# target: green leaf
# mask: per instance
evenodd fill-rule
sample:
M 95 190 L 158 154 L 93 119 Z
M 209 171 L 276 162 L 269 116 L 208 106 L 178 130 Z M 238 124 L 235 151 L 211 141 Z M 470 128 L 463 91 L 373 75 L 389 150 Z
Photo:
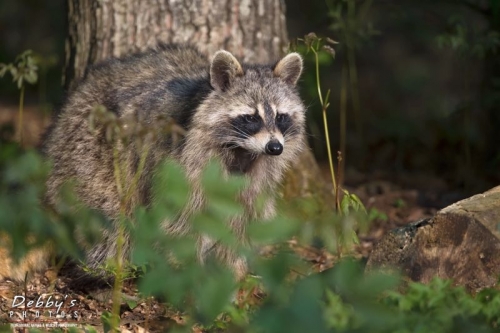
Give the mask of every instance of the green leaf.
M 104 311 L 101 316 L 101 321 L 103 325 L 103 328 L 104 332 L 111 332 L 113 329 L 112 321 L 113 321 L 111 312 L 105 311 Z
M 248 227 L 248 232 L 249 238 L 258 243 L 270 244 L 274 244 L 288 240 L 298 232 L 303 224 L 300 220 L 292 218 L 279 217 L 270 221 L 251 223 Z
M 7 65 L 3 63 L 0 63 L 0 77 L 3 77 L 10 68 L 11 64 Z
M 13 78 L 13 81 L 16 81 L 18 78 L 18 69 L 16 67 L 12 66 L 10 66 L 9 69 L 11 74 Z
M 219 315 L 230 302 L 234 291 L 235 285 L 233 275 L 227 270 L 218 270 L 216 271 L 210 271 L 211 275 L 204 278 L 203 284 L 198 286 L 196 294 L 197 298 L 196 300 L 198 313 L 197 318 L 203 323 L 209 323 L 215 320 L 216 316 Z
M 347 235 L 349 240 L 354 244 L 358 245 L 360 244 L 359 239 L 357 235 L 355 230 L 353 229 L 348 229 L 347 231 L 348 235 Z
M 138 304 L 138 302 L 133 300 L 126 300 L 126 302 L 129 308 L 132 309 L 136 308 Z
M 35 84 L 37 81 L 38 77 L 36 72 L 35 71 L 31 71 L 27 73 L 24 78 L 28 83 Z

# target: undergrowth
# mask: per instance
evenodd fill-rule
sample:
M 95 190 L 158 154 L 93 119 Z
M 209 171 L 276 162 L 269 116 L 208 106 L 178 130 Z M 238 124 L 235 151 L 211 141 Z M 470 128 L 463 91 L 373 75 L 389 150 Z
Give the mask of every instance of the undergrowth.
M 171 160 L 160 166 L 154 181 L 154 193 L 170 193 L 162 196 L 148 209 L 140 206 L 124 226 L 135 244 L 131 262 L 134 267 L 141 267 L 138 289 L 142 297 L 159 296 L 184 314 L 187 323 L 174 328 L 172 332 L 191 332 L 194 326 L 206 332 L 460 332 L 498 332 L 500 323 L 500 292 L 495 289 L 486 289 L 474 296 L 444 280 L 436 279 L 427 285 L 415 283 L 403 283 L 398 277 L 379 274 L 365 275 L 361 263 L 353 259 L 342 260 L 331 269 L 317 273 L 285 244 L 286 240 L 302 234 L 308 227 L 304 221 L 294 216 L 294 207 L 282 207 L 283 215 L 267 223 L 252 223 L 247 234 L 254 242 L 254 248 L 239 245 L 221 221 L 241 209 L 232 199 L 243 184 L 240 178 L 224 180 L 217 164 L 210 165 L 204 173 L 204 185 L 209 199 L 207 210 L 195 218 L 192 231 L 206 233 L 246 256 L 256 277 L 250 277 L 239 285 L 235 284 L 231 272 L 214 260 L 208 260 L 203 267 L 197 263 L 194 237 L 172 237 L 162 232 L 161 222 L 165 216 L 174 217 L 186 200 L 188 188 L 181 168 Z M 82 251 L 73 238 L 75 229 L 83 230 L 89 242 L 99 241 L 99 231 L 109 226 L 99 215 L 80 206 L 69 194 L 54 211 L 49 211 L 40 205 L 38 198 L 43 192 L 43 186 L 48 168 L 36 152 L 19 148 L 17 144 L 2 142 L 0 150 L 0 233 L 9 235 L 14 241 L 13 255 L 18 258 L 35 246 L 42 246 L 44 239 L 51 239 L 60 252 L 80 259 Z M 116 322 L 107 314 L 102 320 L 107 330 L 118 329 Z M 270 244 L 275 246 L 273 255 L 263 257 L 257 249 Z M 265 295 L 259 302 L 249 295 L 257 288 L 264 291 Z M 327 245 L 332 234 L 316 235 Z M 290 274 L 291 270 L 305 272 L 299 276 Z

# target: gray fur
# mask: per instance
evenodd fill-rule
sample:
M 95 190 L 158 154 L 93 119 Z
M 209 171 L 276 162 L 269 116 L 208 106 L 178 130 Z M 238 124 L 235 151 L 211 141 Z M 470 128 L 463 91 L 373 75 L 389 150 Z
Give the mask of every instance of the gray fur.
M 113 59 L 90 68 L 84 79 L 70 95 L 44 142 L 44 149 L 55 165 L 48 181 L 48 201 L 54 205 L 61 185 L 73 177 L 77 182 L 77 193 L 81 200 L 91 207 L 102 211 L 112 220 L 119 215 L 119 200 L 113 172 L 112 146 L 106 141 L 102 132 L 95 134 L 89 130 L 89 114 L 96 105 L 103 105 L 121 117 L 132 116 L 140 122 L 151 124 L 160 116 L 171 116 L 188 132 L 180 144 L 174 146 L 167 138 L 158 138 L 152 145 L 138 189 L 131 206 L 150 202 L 149 185 L 155 167 L 167 156 L 172 156 L 182 165 L 192 188 L 188 203 L 177 221 L 165 221 L 165 229 L 172 234 L 186 234 L 190 228 L 189 220 L 192 214 L 202 209 L 205 201 L 199 181 L 202 171 L 210 160 L 215 158 L 221 161 L 226 175 L 232 172 L 243 173 L 248 179 L 248 185 L 239 196 L 245 209 L 244 215 L 227 222 L 243 243 L 246 224 L 251 219 L 270 219 L 274 214 L 274 201 L 266 202 L 264 211 L 256 211 L 254 203 L 260 193 L 274 193 L 285 171 L 304 146 L 304 124 L 305 110 L 295 86 L 302 70 L 302 62 L 299 55 L 291 54 L 275 65 L 253 65 L 241 64 L 227 51 L 218 51 L 211 62 L 194 48 L 183 46 L 161 46 L 154 50 L 120 59 Z M 245 261 L 207 237 L 200 236 L 198 252 L 201 262 L 210 250 L 233 269 L 238 278 L 243 277 L 247 270 Z M 87 259 L 90 266 L 97 266 L 115 254 L 115 235 L 112 231 L 104 242 L 88 250 Z M 140 152 L 131 144 L 121 148 L 121 158 L 126 160 L 131 174 L 135 170 Z M 265 154 L 266 143 L 271 140 L 278 141 L 284 146 L 281 155 L 273 156 Z M 247 119 L 258 119 L 262 122 L 249 125 Z M 282 114 L 278 125 L 276 113 Z M 252 134 L 245 126 L 253 127 Z

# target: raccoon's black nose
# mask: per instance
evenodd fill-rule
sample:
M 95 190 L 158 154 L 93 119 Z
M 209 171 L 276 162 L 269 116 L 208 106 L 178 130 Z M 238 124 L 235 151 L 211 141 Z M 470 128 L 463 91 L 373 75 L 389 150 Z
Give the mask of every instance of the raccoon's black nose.
M 283 149 L 283 147 L 281 143 L 277 141 L 271 141 L 269 142 L 268 142 L 265 149 L 267 154 L 272 155 L 279 155 L 282 153 Z

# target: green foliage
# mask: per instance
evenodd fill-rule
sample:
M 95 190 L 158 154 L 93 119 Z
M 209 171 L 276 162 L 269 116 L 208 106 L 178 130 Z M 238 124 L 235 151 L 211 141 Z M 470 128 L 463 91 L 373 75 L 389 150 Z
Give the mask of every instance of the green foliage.
M 452 333 L 459 332 L 497 332 L 500 324 L 500 292 L 495 289 L 483 290 L 473 297 L 460 287 L 453 287 L 450 281 L 436 279 L 427 285 L 410 283 L 404 288 L 399 278 L 378 273 L 365 275 L 362 265 L 354 260 L 344 260 L 322 273 L 314 273 L 303 259 L 284 245 L 285 241 L 295 236 L 299 236 L 312 225 L 303 222 L 300 216 L 293 216 L 298 208 L 291 206 L 282 207 L 283 215 L 265 223 L 254 222 L 249 228 L 248 235 L 257 246 L 274 245 L 274 255 L 263 257 L 257 249 L 242 244 L 223 221 L 242 212 L 233 199 L 246 183 L 241 177 L 223 177 L 217 164 L 210 164 L 203 174 L 203 184 L 208 198 L 205 210 L 195 218 L 191 232 L 186 235 L 165 234 L 166 219 L 173 219 L 186 202 L 190 190 L 181 168 L 174 162 L 168 161 L 159 167 L 153 182 L 154 202 L 148 209 L 139 206 L 125 226 L 133 243 L 132 266 L 141 271 L 138 287 L 143 297 L 160 296 L 182 313 L 187 323 L 176 328 L 176 332 L 191 332 L 193 325 L 202 325 L 205 332 L 319 332 L 397 333 L 424 332 Z M 29 235 L 53 238 L 56 246 L 76 257 L 79 252 L 73 248 L 77 242 L 71 238 L 77 226 L 91 225 L 90 229 L 103 230 L 98 215 L 87 211 L 65 196 L 53 211 L 48 211 L 39 204 L 38 198 L 43 195 L 43 182 L 48 168 L 33 151 L 24 151 L 14 144 L 2 143 L 0 151 L 0 171 L 1 175 L 0 210 L 8 213 L 0 218 L 0 229 L 11 236 L 19 255 L 36 243 L 24 244 Z M 253 271 L 258 277 L 249 277 L 237 285 L 232 274 L 220 261 L 210 258 L 202 265 L 197 262 L 196 243 L 198 234 L 209 235 L 215 241 L 230 247 L 239 255 L 245 255 Z M 113 313 L 103 313 L 102 322 L 105 332 L 118 329 Z M 315 234 L 326 244 L 337 237 L 333 228 L 329 233 Z M 257 302 L 252 294 L 257 290 L 263 290 L 266 296 Z M 346 192 L 345 196 L 354 204 L 360 200 Z M 310 213 L 314 213 L 314 206 L 305 199 L 304 205 L 309 205 Z M 342 217 L 352 216 L 351 208 L 347 208 Z M 304 272 L 293 278 L 290 271 Z
M 232 198 L 241 185 L 240 179 L 227 183 L 227 186 L 220 186 L 223 182 L 218 168 L 214 164 L 208 167 L 203 178 L 205 183 L 212 186 L 206 187 L 208 199 L 206 213 L 196 218 L 192 226 L 193 230 L 191 236 L 175 237 L 164 232 L 165 217 L 172 219 L 184 204 L 188 193 L 188 188 L 182 171 L 178 165 L 169 161 L 161 166 L 154 181 L 154 194 L 158 199 L 148 211 L 143 208 L 138 209 L 135 215 L 135 227 L 131 227 L 131 233 L 136 242 L 133 254 L 133 262 L 138 265 L 147 265 L 146 271 L 139 284 L 139 290 L 145 295 L 162 296 L 175 306 L 184 310 L 199 322 L 206 324 L 212 322 L 221 312 L 231 298 L 234 288 L 232 273 L 215 260 L 209 260 L 203 267 L 197 263 L 196 240 L 195 235 L 200 234 L 210 235 L 213 240 L 230 246 L 236 244 L 234 236 L 223 224 L 227 216 L 237 213 L 239 209 L 227 198 Z M 165 195 L 165 188 L 173 195 Z M 227 204 L 228 210 L 222 209 Z M 168 284 L 164 281 L 168 276 Z M 156 244 L 153 249 L 150 244 Z
M 401 198 L 399 198 L 394 201 L 393 206 L 397 208 L 403 208 L 407 206 L 406 202 Z
M 383 221 L 388 221 L 388 218 L 387 214 L 384 213 L 375 208 L 370 208 L 368 211 L 368 221 L 380 220 Z
M 332 46 L 338 43 L 329 38 L 320 38 L 313 33 L 310 33 L 303 38 L 298 40 L 305 48 L 306 55 L 310 51 L 314 56 L 316 79 L 316 85 L 318 96 L 322 109 L 324 130 L 333 191 L 335 196 L 335 207 L 340 216 L 339 220 L 334 212 L 333 217 L 326 219 L 334 222 L 330 225 L 335 230 L 330 230 L 324 234 L 330 235 L 335 234 L 334 238 L 326 238 L 336 242 L 327 241 L 327 248 L 331 249 L 335 245 L 336 251 L 340 256 L 345 248 L 350 249 L 355 244 L 359 243 L 355 230 L 357 223 L 352 214 L 360 212 L 366 214 L 366 210 L 360 199 L 355 195 L 350 193 L 342 188 L 340 172 L 343 170 L 343 160 L 341 151 L 338 152 L 338 169 L 336 174 L 335 170 L 330 143 L 327 115 L 327 110 L 330 105 L 330 89 L 324 95 L 320 83 L 320 55 L 328 54 L 335 58 L 335 51 Z M 345 133 L 345 123 L 341 123 L 341 127 Z M 340 198 L 341 191 L 343 194 L 342 201 Z M 308 216 L 313 216 L 313 213 Z
M 340 152 L 342 156 L 346 156 L 347 126 L 347 100 L 350 98 L 354 115 L 354 123 L 361 142 L 361 149 L 365 149 L 364 128 L 364 120 L 366 115 L 361 106 L 361 101 L 358 80 L 358 71 L 356 59 L 356 52 L 360 50 L 362 45 L 379 33 L 373 26 L 367 17 L 370 11 L 373 1 L 369 0 L 360 1 L 356 0 L 327 0 L 326 3 L 329 9 L 328 14 L 331 20 L 330 29 L 335 33 L 343 52 L 345 59 L 342 65 L 342 69 L 340 95 Z M 341 173 L 344 167 L 341 164 Z
M 484 289 L 474 297 L 470 296 L 462 287 L 453 287 L 451 281 L 434 278 L 428 285 L 411 283 L 404 294 L 393 291 L 384 299 L 384 303 L 398 310 L 401 314 L 400 320 L 409 326 L 404 331 L 401 327 L 400 332 L 496 332 L 500 327 L 500 292 L 495 289 Z
M 328 15 L 331 19 L 330 29 L 335 32 L 341 43 L 339 44 L 349 47 L 347 48 L 359 49 L 368 41 L 375 36 L 379 35 L 381 33 L 374 28 L 372 22 L 366 19 L 373 1 L 371 0 L 360 1 L 352 0 L 327 0 L 326 2 L 329 8 Z
M 436 39 L 438 46 L 442 48 L 450 48 L 462 56 L 466 57 L 485 58 L 486 55 L 491 54 L 496 54 L 500 46 L 500 32 L 496 30 L 480 28 L 470 25 L 462 16 L 454 15 L 448 19 L 448 32 L 438 35 Z
M 17 82 L 17 86 L 20 90 L 18 123 L 17 124 L 17 137 L 19 142 L 23 143 L 23 117 L 24 103 L 25 83 L 35 84 L 38 79 L 38 73 L 37 75 L 38 67 L 36 61 L 32 54 L 32 50 L 27 50 L 16 57 L 15 62 L 10 64 L 0 63 L 0 77 L 3 77 L 8 71 L 13 78 L 13 82 Z
M 37 72 L 38 68 L 35 58 L 34 58 L 31 50 L 27 50 L 22 53 L 16 57 L 14 63 L 4 64 L 6 63 L 0 63 L 0 77 L 2 77 L 8 72 L 10 73 L 13 79 L 13 82 L 16 82 L 18 89 L 21 89 L 25 83 L 35 84 L 38 80 L 38 76 Z
M 341 262 L 333 269 L 320 274 L 308 274 L 302 279 L 289 280 L 290 270 L 305 265 L 300 259 L 282 248 L 273 258 L 263 258 L 251 251 L 240 249 L 247 257 L 260 279 L 248 279 L 241 286 L 246 294 L 260 283 L 267 294 L 263 304 L 254 304 L 247 296 L 246 303 L 230 303 L 231 297 L 235 290 L 231 273 L 215 261 L 208 261 L 203 268 L 196 263 L 194 240 L 190 238 L 173 238 L 161 232 L 162 216 L 170 216 L 181 207 L 188 194 L 181 168 L 170 162 L 162 166 L 155 181 L 155 194 L 165 193 L 165 186 L 172 195 L 158 196 L 159 200 L 149 211 L 139 210 L 134 237 L 138 240 L 134 254 L 136 265 L 148 262 L 149 268 L 141 280 L 139 288 L 144 295 L 161 295 L 175 306 L 183 310 L 188 320 L 186 332 L 193 323 L 202 323 L 208 331 L 235 330 L 243 332 L 327 332 L 334 331 L 351 332 L 423 332 L 447 323 L 443 330 L 438 329 L 433 332 L 455 332 L 455 316 L 463 315 L 468 328 L 482 327 L 495 327 L 498 316 L 483 296 L 479 303 L 460 288 L 452 288 L 449 282 L 440 281 L 444 287 L 436 289 L 434 285 L 411 284 L 406 294 L 392 291 L 399 284 L 397 278 L 383 275 L 364 276 L 362 267 L 354 261 Z M 209 200 L 207 207 L 208 214 L 202 214 L 193 225 L 194 232 L 209 234 L 217 240 L 235 247 L 234 238 L 221 222 L 226 217 L 239 211 L 232 199 L 242 185 L 242 179 L 223 180 L 216 165 L 211 165 L 207 170 L 204 177 Z M 291 218 L 278 218 L 265 224 L 254 223 L 248 231 L 252 240 L 258 245 L 271 244 L 285 240 L 302 231 L 303 227 L 298 220 Z M 446 300 L 454 292 L 452 299 L 458 304 L 476 302 L 488 316 L 487 321 L 475 324 L 475 314 L 460 306 L 456 312 L 447 313 L 449 300 L 436 304 L 436 299 Z M 438 307 L 442 318 L 432 318 L 427 311 Z M 490 298 L 495 305 L 500 299 L 498 293 L 489 290 Z M 322 237 L 325 243 L 335 238 L 333 230 Z M 164 249 L 163 253 L 151 248 L 150 244 L 157 244 L 157 249 Z M 413 312 L 414 306 L 419 306 L 421 311 Z M 228 210 L 221 208 L 227 205 Z
M 480 87 L 475 93 L 467 94 L 461 98 L 461 103 L 453 112 L 454 119 L 460 119 L 457 127 L 453 122 L 448 134 L 452 136 L 451 140 L 447 138 L 452 143 L 457 136 L 462 143 L 464 154 L 459 163 L 462 164 L 465 160 L 465 168 L 475 167 L 479 170 L 498 169 L 500 157 L 497 152 L 497 130 L 500 125 L 498 107 L 500 99 L 499 72 L 500 64 L 498 56 L 500 45 L 500 30 L 499 1 L 456 1 L 457 6 L 450 6 L 451 12 L 448 16 L 446 31 L 434 37 L 439 48 L 452 50 L 467 67 L 462 75 L 464 84 L 469 90 L 478 66 L 472 66 L 468 64 L 475 60 L 484 68 Z M 459 11 L 459 6 L 466 7 L 468 11 Z M 465 175 L 474 174 L 469 169 L 464 172 Z M 474 183 L 477 182 L 464 177 L 467 182 Z M 488 166 L 484 168 L 483 161 L 487 161 Z M 475 109 L 479 105 L 480 109 Z
M 314 33 L 310 33 L 302 38 L 297 39 L 305 48 L 306 54 L 310 52 L 314 55 L 316 87 L 318 97 L 322 110 L 323 123 L 329 164 L 331 177 L 336 203 L 335 207 L 338 211 L 340 207 L 339 195 L 338 197 L 340 183 L 337 185 L 337 179 L 335 174 L 334 165 L 330 143 L 327 116 L 327 110 L 330 105 L 329 100 L 330 96 L 330 92 L 329 88 L 325 94 L 321 88 L 320 72 L 319 68 L 320 64 L 320 55 L 323 54 L 328 53 L 333 57 L 335 57 L 335 51 L 331 45 L 338 43 L 329 38 L 320 38 Z M 291 49 L 296 49 L 298 45 L 291 45 Z
M 6 142 L 0 142 L 0 212 L 0 234 L 5 233 L 9 235 L 13 257 L 18 260 L 30 249 L 45 244 L 47 239 L 54 240 L 60 252 L 76 257 L 81 257 L 83 252 L 78 246 L 75 237 L 76 226 L 87 241 L 91 243 L 98 239 L 105 222 L 99 214 L 83 207 L 75 198 L 69 185 L 63 189 L 60 202 L 49 210 L 40 204 L 40 200 L 44 197 L 46 177 L 49 167 L 43 160 L 40 155 L 33 150 L 23 150 L 17 144 Z M 86 221 L 86 224 L 78 224 L 77 221 Z
M 342 214 L 347 215 L 349 215 L 352 211 L 356 212 L 360 211 L 361 212 L 367 213 L 365 208 L 362 202 L 358 196 L 352 193 L 349 193 L 347 190 L 343 189 L 344 195 L 341 202 L 341 210 Z

